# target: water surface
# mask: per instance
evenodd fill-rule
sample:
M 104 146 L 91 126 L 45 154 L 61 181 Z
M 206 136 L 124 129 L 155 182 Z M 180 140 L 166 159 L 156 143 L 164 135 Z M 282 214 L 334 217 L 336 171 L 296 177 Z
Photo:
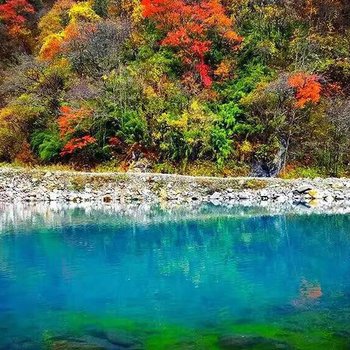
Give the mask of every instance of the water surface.
M 231 209 L 205 208 L 188 217 L 184 211 L 179 215 L 165 215 L 164 211 L 156 210 L 147 216 L 147 220 L 138 220 L 137 211 L 134 216 L 113 212 L 107 214 L 97 210 L 68 209 L 61 212 L 38 214 L 29 221 L 16 219 L 10 223 L 3 221 L 0 240 L 0 349 L 76 349 L 94 345 L 96 349 L 146 348 L 153 349 L 350 349 L 350 215 L 272 215 L 240 208 Z

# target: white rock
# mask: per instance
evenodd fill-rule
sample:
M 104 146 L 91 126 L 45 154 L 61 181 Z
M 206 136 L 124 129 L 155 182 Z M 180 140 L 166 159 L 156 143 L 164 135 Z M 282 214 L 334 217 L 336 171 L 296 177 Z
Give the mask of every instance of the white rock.
M 218 192 L 214 192 L 210 197 L 211 200 L 217 200 L 222 198 L 222 194 Z

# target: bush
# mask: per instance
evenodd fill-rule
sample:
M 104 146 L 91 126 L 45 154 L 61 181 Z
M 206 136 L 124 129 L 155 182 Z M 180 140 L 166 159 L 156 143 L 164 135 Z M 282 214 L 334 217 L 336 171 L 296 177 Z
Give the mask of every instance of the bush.
M 113 69 L 117 68 L 121 64 L 123 51 L 122 53 L 123 46 L 130 34 L 130 23 L 125 20 L 117 22 L 109 20 L 105 20 L 99 22 L 93 26 L 90 24 L 83 24 L 78 28 L 79 35 L 72 38 L 66 45 L 68 51 L 67 55 L 74 69 L 80 74 L 84 74 L 88 76 L 97 77 L 107 74 Z
M 213 113 L 209 111 L 207 107 L 196 100 L 193 100 L 187 109 L 180 115 L 176 115 L 169 113 L 163 113 L 157 120 L 156 131 L 154 134 L 154 138 L 159 148 L 159 151 L 163 159 L 168 159 L 176 162 L 180 162 L 185 166 L 188 160 L 192 160 L 201 158 L 212 153 L 210 142 L 210 130 L 214 122 L 216 117 Z
M 48 162 L 58 160 L 63 144 L 63 143 L 59 136 L 58 131 L 51 131 L 47 130 L 45 131 L 39 131 L 35 132 L 32 136 L 31 143 L 32 146 L 35 151 L 44 162 Z
M 280 174 L 280 177 L 286 179 L 307 178 L 311 178 L 323 177 L 327 176 L 324 171 L 319 168 L 315 167 L 292 166 L 291 166 L 290 165 L 286 167 L 285 171 Z

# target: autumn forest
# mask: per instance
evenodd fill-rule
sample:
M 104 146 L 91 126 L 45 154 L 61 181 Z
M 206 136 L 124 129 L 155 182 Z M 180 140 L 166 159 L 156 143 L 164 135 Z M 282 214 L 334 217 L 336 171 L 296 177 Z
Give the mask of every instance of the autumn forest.
M 81 169 L 120 170 L 139 169 L 146 171 L 200 175 L 244 176 L 248 175 L 293 177 L 302 176 L 350 176 L 350 2 L 346 0 L 32 0 L 0 0 L 0 162 L 34 165 L 61 165 Z

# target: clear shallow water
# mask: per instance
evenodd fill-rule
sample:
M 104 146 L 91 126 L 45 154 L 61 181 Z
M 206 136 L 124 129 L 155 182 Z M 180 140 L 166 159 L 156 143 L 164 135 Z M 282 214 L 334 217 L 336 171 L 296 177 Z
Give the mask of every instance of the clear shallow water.
M 48 214 L 37 218 L 41 225 L 9 225 L 0 236 L 0 349 L 121 349 L 125 348 L 174 349 L 350 349 L 350 215 L 258 215 L 247 215 L 246 211 L 224 212 L 217 209 L 210 209 L 188 218 L 174 220 L 154 212 L 145 223 L 116 214 L 103 215 L 98 211 L 75 210 L 61 215 L 69 218 L 53 226 Z

